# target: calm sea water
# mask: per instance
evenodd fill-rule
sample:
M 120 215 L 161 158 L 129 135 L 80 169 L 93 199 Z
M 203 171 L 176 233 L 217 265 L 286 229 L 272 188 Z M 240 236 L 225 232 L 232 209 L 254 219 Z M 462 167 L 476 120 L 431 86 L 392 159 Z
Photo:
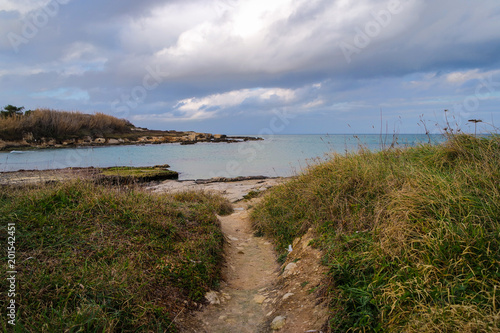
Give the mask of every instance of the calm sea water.
M 332 152 L 342 153 L 356 151 L 362 146 L 371 150 L 379 150 L 393 142 L 393 136 L 383 137 L 376 135 L 276 135 L 265 137 L 265 141 L 255 141 L 240 143 L 201 143 L 194 145 L 185 145 L 173 144 L 99 147 L 60 149 L 48 149 L 33 151 L 0 153 L 0 171 L 34 170 L 55 169 L 70 167 L 147 166 L 169 164 L 172 170 L 178 171 L 181 179 L 202 179 L 218 177 L 254 176 L 258 175 L 271 176 L 291 176 L 304 170 L 307 166 L 329 158 Z M 413 146 L 430 141 L 426 135 L 399 135 L 397 141 L 400 146 Z M 435 135 L 430 137 L 433 144 L 444 141 L 444 136 Z

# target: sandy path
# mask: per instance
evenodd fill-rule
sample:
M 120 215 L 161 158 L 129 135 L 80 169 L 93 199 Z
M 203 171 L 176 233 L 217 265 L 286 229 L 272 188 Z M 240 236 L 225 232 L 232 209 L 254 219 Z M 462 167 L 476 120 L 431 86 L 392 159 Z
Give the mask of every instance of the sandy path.
M 235 205 L 235 213 L 226 217 L 220 217 L 222 229 L 228 240 L 226 248 L 226 263 L 223 273 L 224 283 L 220 292 L 216 293 L 217 298 L 215 303 L 222 303 L 209 305 L 197 315 L 203 324 L 203 329 L 207 332 L 221 333 L 226 332 L 256 332 L 265 331 L 267 326 L 265 322 L 267 318 L 263 303 L 264 297 L 260 297 L 266 290 L 270 289 L 277 276 L 278 268 L 272 244 L 263 238 L 255 237 L 248 218 L 247 204 Z
M 243 199 L 250 191 L 259 192 L 264 191 L 276 185 L 284 182 L 287 178 L 269 178 L 265 179 L 258 179 L 228 182 L 220 182 L 202 183 L 192 180 L 187 181 L 167 180 L 156 185 L 148 186 L 148 189 L 156 193 L 173 193 L 181 191 L 192 190 L 196 191 L 199 190 L 210 191 L 222 194 L 226 198 L 233 203 Z

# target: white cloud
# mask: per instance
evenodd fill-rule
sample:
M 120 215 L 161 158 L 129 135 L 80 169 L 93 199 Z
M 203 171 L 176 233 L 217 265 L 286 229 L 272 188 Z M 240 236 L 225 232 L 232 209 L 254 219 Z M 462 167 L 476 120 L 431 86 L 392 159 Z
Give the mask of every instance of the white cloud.
M 324 105 L 326 101 L 316 97 L 316 91 L 321 88 L 321 84 L 312 84 L 296 89 L 272 88 L 260 88 L 236 90 L 202 97 L 196 97 L 180 100 L 176 103 L 171 112 L 159 114 L 134 116 L 133 120 L 146 120 L 169 121 L 175 120 L 184 121 L 202 120 L 206 119 L 222 117 L 243 108 L 252 113 L 266 113 L 275 108 L 286 107 L 293 107 L 293 112 L 296 113 L 308 112 L 312 109 Z
M 480 73 L 479 69 L 472 69 L 474 70 L 464 71 L 457 71 L 446 75 L 446 81 L 450 83 L 457 84 L 462 84 L 470 80 L 481 78 L 480 77 L 484 74 Z
M 257 88 L 255 89 L 248 89 L 238 90 L 212 95 L 200 98 L 190 98 L 179 101 L 175 107 L 177 109 L 181 111 L 188 112 L 199 111 L 205 109 L 222 109 L 237 106 L 242 104 L 246 101 L 251 101 L 255 104 L 266 102 L 271 102 L 283 104 L 288 104 L 296 99 L 295 91 L 289 89 L 275 88 Z
M 325 100 L 321 99 L 318 99 L 307 103 L 303 105 L 303 108 L 308 109 L 313 109 L 324 105 L 325 104 Z
M 190 15 L 186 18 L 192 20 L 192 24 L 179 34 L 174 43 L 169 43 L 155 53 L 152 62 L 169 65 L 176 76 L 203 74 L 216 72 L 221 73 L 245 73 L 254 72 L 277 73 L 308 66 L 317 66 L 315 59 L 321 58 L 330 53 L 340 53 L 331 45 L 342 36 L 344 25 L 348 23 L 343 18 L 345 13 L 338 15 L 343 4 L 329 3 L 323 6 L 321 1 L 297 0 L 278 0 L 274 1 L 262 0 L 243 0 L 219 14 L 211 12 L 202 21 Z M 145 25 L 158 25 L 158 17 L 145 20 Z M 162 18 L 166 26 L 171 21 L 168 14 Z M 366 4 L 361 9 L 357 7 L 352 11 L 365 10 Z M 335 65 L 335 60 L 331 59 L 330 65 Z
M 53 0 L 0 0 L 0 9 L 7 11 L 18 11 L 22 16 L 34 10 L 40 9 L 44 7 Z

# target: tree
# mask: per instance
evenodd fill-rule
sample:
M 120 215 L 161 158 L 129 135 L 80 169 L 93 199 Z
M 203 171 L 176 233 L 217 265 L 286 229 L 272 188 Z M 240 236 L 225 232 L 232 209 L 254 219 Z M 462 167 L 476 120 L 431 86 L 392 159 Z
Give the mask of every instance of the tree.
M 3 108 L 5 110 L 0 111 L 2 117 L 8 117 L 18 115 L 23 115 L 23 113 L 24 107 L 17 107 L 9 104 Z

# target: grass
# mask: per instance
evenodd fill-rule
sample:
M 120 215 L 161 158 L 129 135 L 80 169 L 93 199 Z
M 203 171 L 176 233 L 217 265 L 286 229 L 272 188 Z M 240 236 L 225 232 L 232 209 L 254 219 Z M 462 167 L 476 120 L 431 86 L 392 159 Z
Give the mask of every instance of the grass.
M 172 195 L 154 195 L 135 189 L 97 185 L 90 182 L 75 181 L 61 184 L 49 184 L 37 187 L 4 188 L 0 195 L 0 242 L 6 245 L 7 223 L 16 223 L 17 312 L 16 330 L 26 332 L 135 332 L 139 331 L 174 332 L 178 329 L 172 319 L 185 308 L 192 309 L 208 290 L 219 286 L 223 237 L 216 214 L 229 214 L 232 210 L 231 205 L 219 196 L 201 192 L 189 192 Z M 0 295 L 0 307 L 6 309 L 7 293 Z M 1 290 L 7 290 L 7 279 L 0 279 Z M 7 253 L 3 252 L 0 259 L 7 264 Z M 6 321 L 1 320 L 2 331 L 7 331 Z
M 96 137 L 104 137 L 119 133 L 130 133 L 133 125 L 125 119 L 119 119 L 115 117 L 101 113 L 97 113 L 93 115 L 76 112 L 57 111 L 46 109 L 38 109 L 23 115 L 18 115 L 6 117 L 0 117 L 0 139 L 7 140 L 21 140 L 25 134 L 31 133 L 30 141 L 38 141 L 43 138 L 61 140 L 73 138 L 81 138 L 85 136 Z
M 169 166 L 155 166 L 153 167 L 114 167 L 102 169 L 98 177 L 99 180 L 104 181 L 109 181 L 113 183 L 118 183 L 118 184 L 153 181 L 169 179 L 178 179 L 178 172 L 166 169 Z
M 334 332 L 500 332 L 500 166 L 500 137 L 496 135 L 480 138 L 464 135 L 452 135 L 443 145 L 387 150 L 376 153 L 362 150 L 357 153 L 335 156 L 329 161 L 313 167 L 289 182 L 272 189 L 251 214 L 256 231 L 275 238 L 279 253 L 286 253 L 286 246 L 313 226 L 319 235 L 316 243 L 324 253 L 323 263 L 329 267 L 330 329 Z

